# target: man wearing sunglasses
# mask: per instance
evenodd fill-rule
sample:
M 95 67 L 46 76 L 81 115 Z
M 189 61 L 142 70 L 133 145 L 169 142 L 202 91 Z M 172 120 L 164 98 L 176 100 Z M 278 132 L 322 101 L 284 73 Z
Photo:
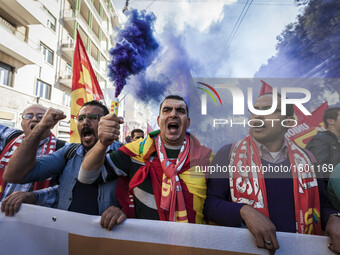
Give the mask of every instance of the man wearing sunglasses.
M 21 204 L 21 202 L 31 203 L 35 202 L 42 205 L 51 206 L 51 204 L 42 204 L 34 199 L 33 190 L 39 190 L 50 186 L 56 184 L 56 180 L 47 180 L 43 182 L 34 182 L 23 184 L 15 184 L 7 182 L 6 184 L 2 178 L 9 159 L 10 159 L 16 149 L 31 132 L 36 125 L 40 122 L 46 112 L 46 108 L 43 105 L 35 104 L 28 107 L 23 111 L 21 125 L 23 132 L 0 125 L 0 154 L 1 152 L 0 161 L 0 202 L 2 202 L 2 206 L 13 204 Z M 50 129 L 46 129 L 46 131 L 42 134 L 35 156 L 39 157 L 53 152 L 64 146 L 65 141 L 59 140 L 53 135 Z M 35 193 L 46 192 L 46 190 L 42 190 Z
M 49 108 L 40 123 L 35 127 L 27 138 L 13 156 L 8 165 L 4 178 L 13 182 L 27 182 L 43 180 L 52 176 L 59 176 L 59 192 L 57 202 L 57 208 L 70 211 L 94 215 L 102 215 L 101 225 L 111 230 L 115 224 L 118 224 L 125 220 L 126 216 L 119 208 L 112 205 L 119 205 L 115 195 L 116 183 L 115 181 L 103 184 L 93 184 L 89 185 L 80 183 L 77 179 L 78 174 L 81 163 L 86 153 L 91 149 L 98 139 L 98 123 L 101 117 L 109 113 L 107 107 L 97 101 L 93 100 L 84 104 L 79 113 L 77 120 L 77 126 L 81 141 L 81 145 L 70 144 L 58 151 L 35 160 L 33 154 L 37 147 L 40 137 L 49 129 L 55 126 L 58 121 L 66 117 L 63 112 L 52 108 Z M 116 142 L 108 148 L 107 152 L 115 150 L 119 147 L 119 143 Z M 115 219 L 107 221 L 107 217 Z

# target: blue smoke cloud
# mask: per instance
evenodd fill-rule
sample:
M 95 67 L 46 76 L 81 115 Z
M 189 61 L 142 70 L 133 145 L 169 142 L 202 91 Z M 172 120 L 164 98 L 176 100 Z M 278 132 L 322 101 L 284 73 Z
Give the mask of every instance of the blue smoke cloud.
M 137 76 L 134 82 L 134 88 L 137 88 L 134 91 L 135 96 L 141 101 L 146 103 L 150 103 L 152 102 L 157 103 L 162 100 L 162 95 L 166 92 L 167 88 L 167 86 L 171 84 L 171 82 L 169 78 L 165 75 L 164 74 L 160 74 L 151 78 L 147 78 L 145 74 L 144 74 Z
M 149 103 L 152 102 L 156 104 L 161 102 L 166 95 L 175 94 L 183 97 L 189 105 L 190 91 L 190 79 L 191 81 L 190 69 L 194 66 L 193 62 L 182 45 L 182 37 L 174 35 L 174 30 L 169 23 L 165 30 L 159 37 L 159 41 L 162 46 L 162 51 L 156 58 L 155 62 L 144 71 L 133 77 L 129 82 L 128 90 L 139 100 L 145 103 Z
M 153 13 L 148 14 L 144 11 L 139 11 L 134 9 L 128 12 L 128 20 L 123 29 L 120 29 L 117 36 L 118 42 L 109 52 L 112 57 L 108 66 L 108 74 L 111 81 L 113 81 L 116 88 L 115 96 L 118 97 L 126 83 L 126 79 L 131 75 L 135 75 L 144 70 L 152 63 L 156 56 L 159 45 L 153 34 L 153 25 L 156 18 Z

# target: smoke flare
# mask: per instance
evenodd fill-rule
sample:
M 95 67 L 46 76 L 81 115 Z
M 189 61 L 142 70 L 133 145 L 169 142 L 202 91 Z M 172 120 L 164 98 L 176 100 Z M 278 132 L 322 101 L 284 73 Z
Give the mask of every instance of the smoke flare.
M 108 66 L 108 75 L 111 81 L 113 81 L 116 88 L 115 97 L 118 97 L 126 83 L 126 79 L 131 75 L 135 75 L 144 70 L 152 63 L 156 56 L 159 45 L 153 34 L 154 29 L 153 25 L 156 18 L 153 13 L 148 14 L 144 11 L 138 11 L 134 9 L 127 13 L 128 17 L 128 20 L 123 28 L 118 31 L 117 42 L 114 48 L 111 48 L 109 52 L 112 57 Z

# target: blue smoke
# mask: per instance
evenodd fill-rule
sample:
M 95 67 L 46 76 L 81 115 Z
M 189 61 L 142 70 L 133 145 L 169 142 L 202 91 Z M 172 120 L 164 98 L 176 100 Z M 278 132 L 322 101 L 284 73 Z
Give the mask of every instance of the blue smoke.
M 153 77 L 147 78 L 145 74 L 140 74 L 136 80 L 135 85 L 136 90 L 134 90 L 134 93 L 136 97 L 140 100 L 145 103 L 157 103 L 161 101 L 162 101 L 162 97 L 171 83 L 170 79 L 165 75 L 163 74 L 157 74 L 159 75 Z
M 161 102 L 166 95 L 175 94 L 183 97 L 189 105 L 190 91 L 190 82 L 191 78 L 190 73 L 190 69 L 194 65 L 192 61 L 185 50 L 182 45 L 182 37 L 174 35 L 174 30 L 169 23 L 161 34 L 159 36 L 159 40 L 162 47 L 162 53 L 158 55 L 155 62 L 147 68 L 145 72 L 141 72 L 130 80 L 129 79 L 129 84 L 133 84 L 133 86 L 129 86 L 128 91 L 133 94 L 135 98 L 147 104 L 151 102 L 156 104 Z
M 128 20 L 123 29 L 118 30 L 117 42 L 115 47 L 110 49 L 109 53 L 112 57 L 108 66 L 108 75 L 111 81 L 113 81 L 116 88 L 115 97 L 118 97 L 126 83 L 126 79 L 131 75 L 135 75 L 144 70 L 152 63 L 156 56 L 159 45 L 153 34 L 153 25 L 156 18 L 154 13 L 146 14 L 145 10 L 139 12 L 134 9 L 128 12 Z

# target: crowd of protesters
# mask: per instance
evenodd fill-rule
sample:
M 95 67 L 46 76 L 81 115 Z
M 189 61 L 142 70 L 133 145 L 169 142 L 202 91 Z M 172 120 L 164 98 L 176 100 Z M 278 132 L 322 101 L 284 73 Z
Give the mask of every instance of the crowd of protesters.
M 165 98 L 160 105 L 157 121 L 159 130 L 146 134 L 140 129 L 134 129 L 131 133 L 131 139 L 123 146 L 119 143 L 120 127 L 124 122 L 123 118 L 110 114 L 106 106 L 96 101 L 85 103 L 76 118 L 81 144 L 63 143 L 50 132 L 58 122 L 66 117 L 62 111 L 37 105 L 29 106 L 22 114 L 22 132 L 0 125 L 0 189 L 1 211 L 11 217 L 19 210 L 21 203 L 31 203 L 75 212 L 101 216 L 101 225 L 109 230 L 122 223 L 127 217 L 188 223 L 211 224 L 233 227 L 247 227 L 254 237 L 257 247 L 267 249 L 273 254 L 280 244 L 276 237 L 276 231 L 329 236 L 329 249 L 340 253 L 340 108 L 328 108 L 324 114 L 325 130 L 317 133 L 304 150 L 285 137 L 287 129 L 276 122 L 272 125 L 252 125 L 248 136 L 238 141 L 225 141 L 225 145 L 214 155 L 211 149 L 201 144 L 195 136 L 187 132 L 190 122 L 188 105 L 181 96 L 172 95 Z M 268 115 L 250 115 L 254 122 L 269 119 L 294 119 L 294 108 L 287 104 L 286 115 L 281 114 L 280 96 L 276 111 Z M 211 175 L 198 171 L 196 166 L 215 166 L 232 166 L 233 172 L 217 172 Z M 255 101 L 254 108 L 261 110 L 270 108 L 272 104 L 272 94 L 264 94 Z M 283 165 L 292 170 L 283 172 L 247 171 L 241 169 L 254 168 L 262 170 L 262 166 L 268 169 Z M 320 176 L 313 167 L 323 164 L 332 165 L 333 172 Z

